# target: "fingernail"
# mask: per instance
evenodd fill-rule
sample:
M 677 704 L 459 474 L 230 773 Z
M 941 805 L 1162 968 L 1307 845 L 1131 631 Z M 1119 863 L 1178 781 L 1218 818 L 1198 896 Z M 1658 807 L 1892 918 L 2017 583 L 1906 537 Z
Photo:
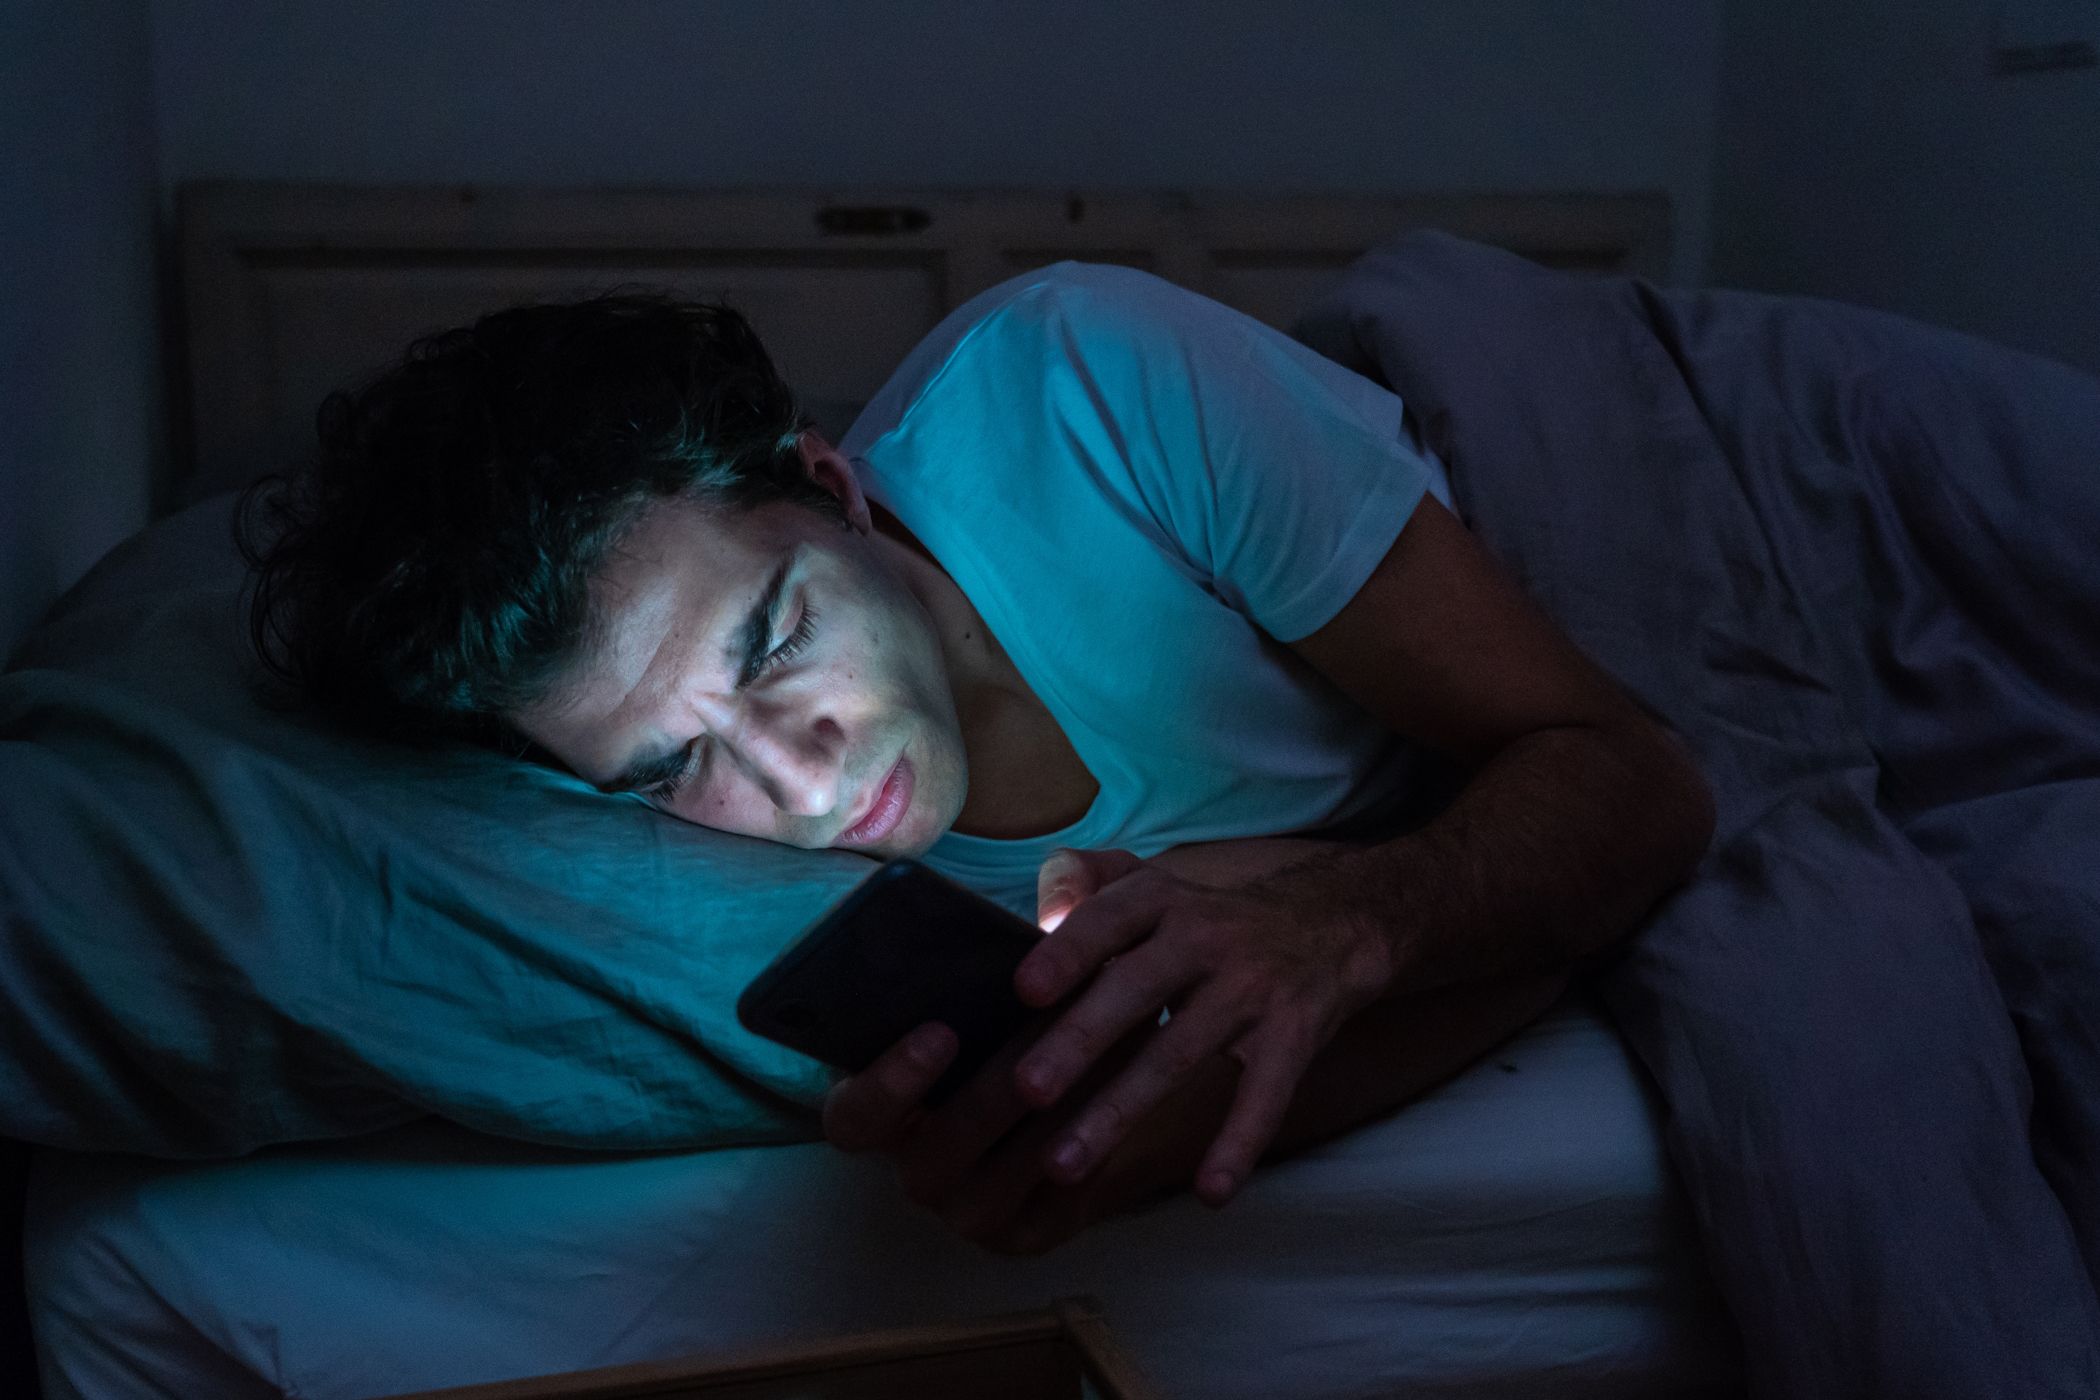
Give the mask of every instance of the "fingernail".
M 923 1026 L 911 1034 L 906 1051 L 912 1059 L 922 1066 L 930 1068 L 937 1064 L 945 1057 L 948 1046 L 948 1032 L 943 1026 Z

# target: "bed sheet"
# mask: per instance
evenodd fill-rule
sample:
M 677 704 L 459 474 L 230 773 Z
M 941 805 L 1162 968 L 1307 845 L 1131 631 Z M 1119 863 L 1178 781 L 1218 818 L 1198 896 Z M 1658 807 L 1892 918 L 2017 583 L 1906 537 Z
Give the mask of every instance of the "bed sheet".
M 1104 1225 L 1039 1260 L 980 1254 L 902 1198 L 885 1163 L 810 1144 L 611 1157 L 503 1142 L 432 1121 L 352 1141 L 266 1151 L 236 1163 L 184 1164 L 46 1151 L 36 1164 L 27 1255 L 42 1369 L 50 1399 L 294 1395 L 322 1400 L 493 1380 L 1038 1306 L 1055 1297 L 1088 1291 L 1163 1393 L 1196 1398 L 1739 1395 L 1739 1355 L 1660 1144 L 1648 1086 L 1590 1000 L 1576 992 L 1513 1041 L 1411 1107 L 1261 1172 L 1222 1214 L 1183 1197 Z

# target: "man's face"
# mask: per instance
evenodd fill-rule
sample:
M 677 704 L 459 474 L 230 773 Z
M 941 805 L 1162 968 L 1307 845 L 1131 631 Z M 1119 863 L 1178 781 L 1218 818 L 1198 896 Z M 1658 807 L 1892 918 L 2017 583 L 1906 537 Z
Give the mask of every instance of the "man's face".
M 777 502 L 740 514 L 669 501 L 652 506 L 593 582 L 601 624 L 596 639 L 552 702 L 511 719 L 585 780 L 606 789 L 643 791 L 664 811 L 700 825 L 806 848 L 840 845 L 884 859 L 924 853 L 958 817 L 968 785 L 964 746 L 939 628 L 897 564 L 905 547 L 869 529 L 866 505 L 842 460 L 825 448 L 813 475 L 843 499 L 854 527 L 850 531 L 802 506 Z M 911 795 L 901 818 L 885 834 L 851 836 L 901 757 Z M 777 576 L 780 585 L 769 614 L 757 611 Z

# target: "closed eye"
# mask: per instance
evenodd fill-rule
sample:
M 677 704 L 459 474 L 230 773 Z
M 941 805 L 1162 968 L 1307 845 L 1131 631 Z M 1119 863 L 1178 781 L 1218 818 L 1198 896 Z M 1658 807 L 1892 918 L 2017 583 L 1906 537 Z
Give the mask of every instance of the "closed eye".
M 699 744 L 697 740 L 684 750 L 684 761 L 674 774 L 642 792 L 643 796 L 649 801 L 664 804 L 669 803 L 690 780 L 699 767 Z
M 813 604 L 805 602 L 802 616 L 790 637 L 766 657 L 761 667 L 762 671 L 784 662 L 807 646 L 813 635 L 813 627 L 818 615 Z
M 697 740 L 685 750 L 685 760 L 674 774 L 643 792 L 643 796 L 654 803 L 667 804 L 690 782 L 700 766 L 700 746 Z M 803 613 L 790 637 L 764 659 L 761 665 L 762 672 L 788 660 L 805 648 L 812 641 L 817 612 L 813 604 L 805 602 Z

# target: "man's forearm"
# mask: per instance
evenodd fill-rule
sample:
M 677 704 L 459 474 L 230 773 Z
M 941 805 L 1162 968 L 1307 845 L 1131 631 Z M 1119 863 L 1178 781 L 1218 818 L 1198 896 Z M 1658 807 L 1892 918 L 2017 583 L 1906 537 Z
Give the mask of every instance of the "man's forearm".
M 1567 973 L 1549 973 L 1447 986 L 1430 993 L 1388 998 L 1357 1012 L 1315 1058 L 1300 1082 L 1266 1158 L 1282 1157 L 1385 1114 L 1443 1084 L 1544 1013 L 1567 989 Z
M 1561 970 L 1508 978 L 1478 979 L 1429 991 L 1388 997 L 1363 1009 L 1345 1023 L 1309 1065 L 1265 1159 L 1278 1159 L 1387 1113 L 1447 1081 L 1542 1014 L 1565 990 L 1569 974 Z M 1337 842 L 1271 836 L 1186 845 L 1160 853 L 1153 862 L 1196 882 L 1235 887 L 1261 883 L 1266 877 L 1337 849 Z M 1178 1189 L 1222 1121 L 1237 1079 L 1236 1070 L 1220 1056 L 1200 1090 L 1212 1108 L 1191 1118 L 1195 1126 L 1179 1154 L 1167 1152 L 1165 1174 L 1147 1185 Z
M 1615 941 L 1694 868 L 1712 835 L 1713 811 L 1709 790 L 1681 746 L 1663 732 L 1568 727 L 1538 731 L 1511 743 L 1482 766 L 1445 812 L 1423 828 L 1372 846 L 1326 850 L 1251 882 L 1302 907 L 1358 924 L 1387 939 L 1394 952 L 1389 995 L 1477 980 L 1559 970 Z

